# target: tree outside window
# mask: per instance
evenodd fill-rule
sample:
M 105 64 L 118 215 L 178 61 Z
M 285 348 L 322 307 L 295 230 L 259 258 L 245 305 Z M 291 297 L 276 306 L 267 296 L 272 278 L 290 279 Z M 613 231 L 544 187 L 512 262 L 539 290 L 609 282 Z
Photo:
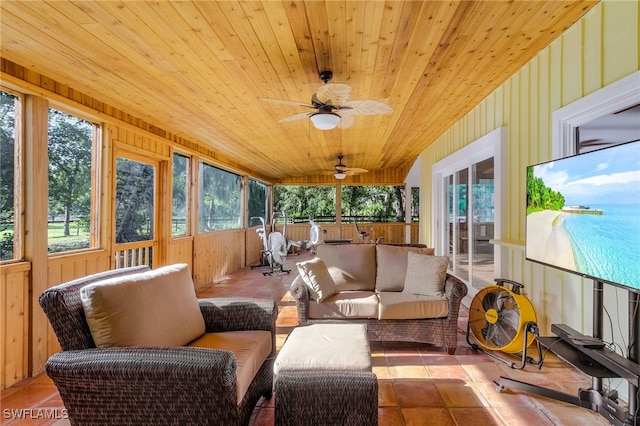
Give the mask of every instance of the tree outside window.
M 405 186 L 346 186 L 342 188 L 342 212 L 343 222 L 350 222 L 355 220 L 357 222 L 405 222 Z
M 94 124 L 82 119 L 54 109 L 49 109 L 48 136 L 49 181 L 48 190 L 48 248 L 50 253 L 87 248 L 91 247 L 91 181 L 94 134 L 97 128 Z
M 275 186 L 273 198 L 274 211 L 286 213 L 287 218 L 290 218 L 294 222 L 301 223 L 306 222 L 312 217 L 316 222 L 335 223 L 336 219 L 335 194 L 335 186 Z
M 265 223 L 269 223 L 267 203 L 267 185 L 253 179 L 248 179 L 248 217 L 247 219 L 249 227 L 261 225 L 260 219 L 254 219 L 258 217 L 263 218 Z
M 241 187 L 241 176 L 223 170 L 200 161 L 199 174 L 199 200 L 198 213 L 199 219 L 198 228 L 200 232 L 208 232 L 217 230 L 236 229 L 242 227 L 241 196 L 242 192 Z
M 115 239 L 117 244 L 132 242 L 154 240 L 155 182 L 155 169 L 152 165 L 125 158 L 118 157 L 116 161 L 116 201 L 115 212 L 116 226 Z

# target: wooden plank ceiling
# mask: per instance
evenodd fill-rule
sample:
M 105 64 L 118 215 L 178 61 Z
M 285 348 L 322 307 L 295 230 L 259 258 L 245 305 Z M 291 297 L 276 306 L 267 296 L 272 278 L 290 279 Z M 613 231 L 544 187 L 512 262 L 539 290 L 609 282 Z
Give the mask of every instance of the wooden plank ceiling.
M 400 171 L 401 180 L 423 149 L 588 11 L 596 1 L 295 1 L 54 1 L 1 1 L 0 11 L 2 57 L 175 134 L 213 149 L 217 154 L 271 182 L 314 182 L 313 176 L 332 169 L 342 151 L 346 166 L 375 170 Z M 308 103 L 322 83 L 317 75 L 320 70 L 333 70 L 333 82 L 351 85 L 351 100 L 372 99 L 392 106 L 392 114 L 355 116 L 351 127 L 326 131 L 316 130 L 307 119 L 282 123 L 277 120 L 311 109 L 265 102 L 263 97 Z M 366 174 L 356 180 L 366 182 Z

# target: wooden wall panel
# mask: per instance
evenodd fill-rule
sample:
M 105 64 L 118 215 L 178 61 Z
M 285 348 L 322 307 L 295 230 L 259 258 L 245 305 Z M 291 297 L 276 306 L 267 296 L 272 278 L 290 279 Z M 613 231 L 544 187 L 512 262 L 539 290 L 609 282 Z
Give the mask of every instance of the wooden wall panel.
M 261 254 L 264 246 L 262 238 L 257 231 L 258 227 L 255 227 L 246 229 L 245 238 L 245 258 L 246 266 L 256 265 L 260 263 L 262 254 Z M 289 232 L 287 228 L 287 233 Z
M 183 263 L 188 264 L 191 271 L 193 270 L 193 250 L 194 238 L 190 237 L 185 237 L 183 238 L 171 239 L 168 244 L 166 260 L 166 264 Z
M 226 275 L 245 267 L 245 232 L 242 228 L 238 230 L 220 231 L 197 235 L 194 240 L 194 248 L 193 273 L 196 290 L 221 279 Z
M 528 262 L 524 256 L 525 215 L 524 211 L 525 169 L 527 165 L 551 160 L 551 128 L 553 112 L 571 102 L 638 70 L 640 62 L 639 29 L 639 2 L 624 2 L 605 0 L 597 5 L 585 16 L 483 101 L 479 106 L 448 129 L 421 154 L 422 185 L 423 193 L 432 189 L 431 168 L 434 163 L 472 142 L 479 128 L 485 133 L 493 129 L 481 127 L 478 120 L 497 126 L 504 126 L 508 129 L 507 170 L 507 226 L 501 239 L 517 243 L 501 245 L 504 277 L 522 282 L 536 309 L 542 334 L 550 334 L 551 323 L 563 322 L 586 333 L 591 333 L 592 304 L 589 280 L 583 280 L 577 276 Z M 421 200 L 421 242 L 432 243 L 433 231 L 432 201 L 428 193 Z M 606 288 L 605 304 L 610 312 L 618 312 L 626 303 L 614 288 Z
M 29 339 L 29 323 L 30 311 L 29 288 L 29 277 L 30 269 L 27 263 L 0 266 L 0 363 L 2 367 L 0 377 L 0 389 L 4 389 L 27 377 L 29 373 L 28 351 Z

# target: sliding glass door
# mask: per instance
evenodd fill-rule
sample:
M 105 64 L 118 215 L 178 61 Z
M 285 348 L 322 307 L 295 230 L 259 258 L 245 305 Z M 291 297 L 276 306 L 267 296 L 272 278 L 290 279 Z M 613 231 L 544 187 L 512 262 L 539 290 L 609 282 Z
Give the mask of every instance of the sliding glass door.
M 449 270 L 458 277 L 470 283 L 475 287 L 480 288 L 492 282 L 494 278 L 494 251 L 493 246 L 490 242 L 494 237 L 494 161 L 492 157 L 482 161 L 470 164 L 444 177 L 443 182 L 445 198 L 442 203 L 447 217 L 445 234 L 447 239 L 448 253 L 451 260 Z

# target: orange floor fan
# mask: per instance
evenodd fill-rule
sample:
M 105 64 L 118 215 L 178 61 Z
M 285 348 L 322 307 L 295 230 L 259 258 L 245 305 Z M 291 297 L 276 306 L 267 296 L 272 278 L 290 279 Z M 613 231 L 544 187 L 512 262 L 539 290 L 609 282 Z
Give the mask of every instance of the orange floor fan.
M 497 359 L 508 364 L 512 368 L 522 369 L 528 363 L 542 367 L 542 356 L 541 345 L 535 338 L 540 335 L 536 320 L 536 315 L 532 302 L 522 293 L 523 285 L 510 280 L 497 278 L 495 285 L 485 287 L 476 294 L 469 309 L 469 317 L 467 329 L 467 343 L 475 350 L 480 350 Z M 520 364 L 493 354 L 497 351 L 516 356 L 520 353 L 521 359 Z M 538 356 L 537 360 L 527 355 L 527 350 L 535 340 L 537 348 Z M 512 285 L 510 290 L 506 285 Z

